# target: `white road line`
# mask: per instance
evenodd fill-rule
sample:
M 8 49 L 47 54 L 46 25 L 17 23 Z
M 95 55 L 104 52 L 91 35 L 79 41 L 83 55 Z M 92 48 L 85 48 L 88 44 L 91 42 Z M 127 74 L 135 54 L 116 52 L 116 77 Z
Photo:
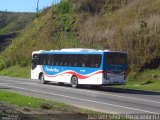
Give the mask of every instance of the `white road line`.
M 11 83 L 0 83 L 0 85 L 9 85 Z
M 142 101 L 154 103 L 156 103 L 160 104 L 160 101 L 147 100 L 147 99 L 136 98 L 134 97 L 135 98 L 131 97 L 123 96 L 119 95 L 115 95 L 107 93 L 98 92 L 94 91 L 85 90 L 79 89 L 75 89 L 78 91 L 91 93 L 96 94 L 94 93 L 98 94 L 111 96 L 116 97 L 130 99 Z M 62 87 L 60 86 L 56 86 L 52 85 L 54 86 L 48 86 L 46 87 L 50 87 L 53 88 L 51 87 L 62 89 L 60 88 L 66 89 L 73 90 L 73 88 Z M 36 83 L 23 82 L 20 82 L 14 81 L 16 84 L 27 84 L 40 85 Z M 6 80 L 8 81 L 12 81 L 13 82 L 13 80 Z
M 123 96 L 119 95 L 115 95 L 107 93 L 102 92 L 104 93 L 100 92 L 92 91 L 79 89 L 75 89 L 78 91 L 91 93 L 96 94 L 94 93 L 98 94 L 111 96 L 116 97 L 123 98 L 136 100 L 143 101 L 147 102 L 156 103 L 160 104 L 160 101 L 147 100 L 147 99 L 136 98 L 134 97 L 135 98 L 131 97 Z M 64 87 L 62 88 L 65 89 L 72 89 L 74 88 L 70 88 Z M 56 86 L 53 87 L 60 88 L 60 89 L 63 87 Z
M 112 106 L 120 108 L 132 110 L 142 112 L 153 114 L 159 114 L 159 113 L 148 111 L 139 109 L 133 108 L 122 106 L 112 104 L 108 103 L 105 103 L 97 101 L 90 100 L 78 98 L 73 97 L 69 96 L 56 94 L 47 92 L 40 91 L 31 89 L 22 88 L 8 85 L 3 85 L 1 86 L 9 87 L 17 89 L 26 90 L 27 91 L 36 92 L 40 93 L 47 94 L 55 96 L 63 97 L 71 99 L 79 100 L 89 102 L 100 104 L 105 105 Z

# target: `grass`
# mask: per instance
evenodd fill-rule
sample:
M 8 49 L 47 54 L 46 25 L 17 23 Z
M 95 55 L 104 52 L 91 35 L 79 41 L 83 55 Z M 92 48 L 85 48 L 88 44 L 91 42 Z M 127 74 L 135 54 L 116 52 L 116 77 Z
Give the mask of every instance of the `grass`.
M 68 114 L 70 113 L 72 115 L 76 114 L 80 114 L 86 117 L 89 115 L 100 115 L 98 116 L 105 114 L 103 113 L 102 113 L 94 111 L 81 108 L 76 107 L 59 102 L 55 101 L 40 99 L 32 97 L 26 96 L 11 92 L 0 90 L 0 102 L 3 103 L 11 105 L 16 105 L 17 107 L 21 109 L 26 108 L 33 111 L 40 111 L 38 112 L 45 110 L 50 110 L 49 114 L 50 112 L 50 115 L 52 110 L 53 114 L 58 112 L 60 114 Z M 45 114 L 47 114 L 46 111 Z
M 0 90 L 0 102 L 8 103 L 9 104 L 13 104 L 21 108 L 25 108 L 26 107 L 32 109 L 46 109 L 60 111 L 71 112 L 75 112 L 90 113 L 94 113 L 94 111 L 77 108 L 69 105 L 67 105 L 63 103 L 54 101 L 41 99 L 32 97 L 26 96 L 11 92 L 2 90 Z
M 159 91 L 160 93 L 160 69 L 155 69 L 153 70 L 146 70 L 142 72 L 138 73 L 134 73 L 136 74 L 132 73 L 133 74 L 129 75 L 128 80 L 126 85 L 122 85 L 116 86 L 115 87 L 125 88 L 132 89 L 140 90 L 155 91 Z
M 9 92 L 1 90 L 0 91 L 0 100 L 1 102 L 5 102 L 10 104 L 14 104 L 20 107 L 28 107 L 32 108 L 37 107 L 41 104 L 40 103 L 44 102 L 44 100 L 36 99 L 38 98 L 29 97 L 21 95 L 14 93 Z
M 0 76 L 7 76 L 21 78 L 30 78 L 30 66 L 25 67 L 21 67 L 17 65 L 18 66 L 14 66 L 1 70 L 0 72 Z
M 66 104 L 54 101 L 47 100 L 41 99 L 36 98 L 22 95 L 19 94 L 6 91 L 0 90 L 0 101 L 3 102 L 16 105 L 19 107 L 26 107 L 30 108 L 43 109 L 61 110 L 66 111 L 64 110 L 68 111 L 72 111 L 73 109 L 77 109 L 76 108 L 69 105 L 66 105 Z M 74 111 L 76 112 L 77 110 L 87 112 L 90 110 L 81 110 L 77 108 L 78 109 Z

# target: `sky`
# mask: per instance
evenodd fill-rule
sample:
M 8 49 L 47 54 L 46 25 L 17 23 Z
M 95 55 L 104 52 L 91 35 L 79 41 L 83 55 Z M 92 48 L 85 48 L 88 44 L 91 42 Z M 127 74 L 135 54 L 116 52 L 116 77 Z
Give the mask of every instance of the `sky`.
M 38 0 L 0 0 L 0 11 L 6 11 L 11 12 L 9 11 L 18 12 L 36 12 L 37 4 L 37 2 Z M 39 0 L 39 6 L 39 10 L 43 10 L 42 9 L 50 6 L 54 3 L 56 3 L 60 0 Z

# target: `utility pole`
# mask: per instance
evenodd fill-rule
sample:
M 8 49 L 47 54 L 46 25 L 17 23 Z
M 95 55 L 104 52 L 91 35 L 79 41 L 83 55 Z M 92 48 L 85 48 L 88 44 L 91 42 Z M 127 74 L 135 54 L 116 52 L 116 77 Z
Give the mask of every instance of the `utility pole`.
M 37 12 L 37 16 L 38 18 L 39 8 L 39 0 L 37 2 L 37 9 L 36 7 Z

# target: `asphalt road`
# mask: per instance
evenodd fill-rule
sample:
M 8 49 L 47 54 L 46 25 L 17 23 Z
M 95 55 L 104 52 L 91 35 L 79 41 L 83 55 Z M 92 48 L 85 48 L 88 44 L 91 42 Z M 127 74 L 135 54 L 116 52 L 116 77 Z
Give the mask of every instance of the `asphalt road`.
M 99 90 L 95 90 L 88 88 L 90 87 L 76 88 L 72 88 L 68 85 L 61 86 L 54 83 L 46 84 L 42 84 L 37 80 L 25 79 L 21 79 L 5 77 L 1 77 L 0 80 L 0 89 L 5 90 L 3 89 L 19 93 L 26 95 L 32 96 L 45 99 L 50 99 L 55 100 L 69 104 L 85 108 L 87 108 L 104 112 L 108 113 L 125 114 L 160 114 L 160 93 L 152 92 L 148 92 L 131 90 L 121 89 L 117 89 L 109 87 L 103 87 Z

